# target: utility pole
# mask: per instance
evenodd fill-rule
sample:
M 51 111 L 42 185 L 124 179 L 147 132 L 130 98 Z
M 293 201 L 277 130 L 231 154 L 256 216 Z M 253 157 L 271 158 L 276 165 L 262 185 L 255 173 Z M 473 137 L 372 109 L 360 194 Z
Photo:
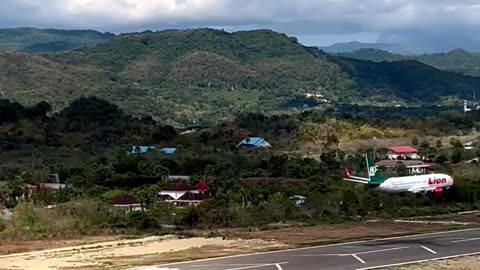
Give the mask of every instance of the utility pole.
M 375 162 L 376 159 L 376 148 L 377 140 L 376 136 L 373 136 L 372 140 L 373 148 L 373 158 Z

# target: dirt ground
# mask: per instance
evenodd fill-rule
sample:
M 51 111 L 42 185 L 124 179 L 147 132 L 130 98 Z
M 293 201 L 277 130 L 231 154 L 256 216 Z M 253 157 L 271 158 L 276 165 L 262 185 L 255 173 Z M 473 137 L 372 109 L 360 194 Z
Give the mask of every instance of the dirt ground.
M 438 221 L 447 220 L 461 223 L 465 223 L 476 224 L 474 223 L 480 224 L 480 211 L 471 211 L 470 213 L 466 212 L 464 214 L 454 215 L 448 215 L 429 217 L 417 218 L 415 219 L 419 219 L 429 221 Z
M 224 239 L 220 237 L 210 238 L 181 238 L 173 236 L 149 237 L 141 239 L 112 241 L 68 248 L 61 248 L 0 256 L 0 270 L 34 270 L 99 269 L 121 269 L 127 267 L 162 263 L 175 261 L 197 259 L 206 257 L 221 256 L 246 252 L 252 252 L 284 248 L 287 246 L 279 243 L 260 240 Z
M 477 256 L 473 257 L 468 257 L 456 259 L 448 260 L 441 261 L 428 263 L 409 266 L 406 266 L 394 268 L 390 268 L 387 270 L 476 270 L 480 269 L 480 257 Z
M 58 239 L 36 240 L 27 241 L 9 240 L 0 239 L 0 255 L 6 255 L 15 253 L 19 253 L 35 251 L 48 249 L 52 249 L 84 245 L 118 240 L 123 238 L 119 236 L 90 236 L 79 239 Z
M 210 231 L 195 231 L 187 232 L 196 236 L 192 238 L 180 238 L 176 236 L 152 237 L 130 240 L 119 240 L 65 248 L 57 248 L 66 246 L 81 244 L 83 240 L 57 242 L 50 240 L 43 242 L 43 248 L 48 250 L 11 254 L 18 251 L 42 248 L 42 242 L 1 242 L 0 246 L 3 254 L 10 254 L 0 256 L 0 270 L 80 270 L 121 269 L 126 267 L 158 264 L 171 262 L 255 252 L 305 246 L 383 237 L 465 228 L 470 225 L 444 224 L 409 224 L 380 221 L 369 222 L 335 225 L 327 225 L 311 227 L 282 227 L 270 230 L 246 229 L 233 229 Z

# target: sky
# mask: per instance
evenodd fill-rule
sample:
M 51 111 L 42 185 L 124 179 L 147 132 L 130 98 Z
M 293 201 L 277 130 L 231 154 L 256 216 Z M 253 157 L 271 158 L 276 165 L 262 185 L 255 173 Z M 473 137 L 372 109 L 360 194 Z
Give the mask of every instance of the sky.
M 452 46 L 480 44 L 480 0 L 474 0 L 2 0 L 0 7 L 0 28 L 27 26 L 45 28 L 80 29 L 91 29 L 116 33 L 136 31 L 202 27 L 223 28 L 229 31 L 263 28 L 271 29 L 298 37 L 301 42 L 307 45 L 328 45 L 332 43 L 355 40 L 365 42 L 391 42 L 418 43 L 427 46 Z

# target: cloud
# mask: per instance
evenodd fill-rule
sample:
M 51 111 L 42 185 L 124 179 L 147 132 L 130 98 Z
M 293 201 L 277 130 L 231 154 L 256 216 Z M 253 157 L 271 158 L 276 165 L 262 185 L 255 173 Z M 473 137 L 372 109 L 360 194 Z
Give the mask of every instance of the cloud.
M 377 33 L 385 39 L 401 39 L 405 36 L 415 36 L 427 34 L 431 37 L 446 37 L 453 33 L 457 36 L 459 32 L 469 36 L 479 34 L 480 18 L 480 5 L 477 0 L 2 0 L 2 7 L 0 11 L 0 27 L 26 26 L 65 28 L 89 28 L 107 31 L 121 32 L 136 30 L 196 27 L 200 26 L 225 27 L 232 29 L 257 28 L 268 28 L 294 35 L 328 35 L 337 34 L 342 35 L 360 33 Z

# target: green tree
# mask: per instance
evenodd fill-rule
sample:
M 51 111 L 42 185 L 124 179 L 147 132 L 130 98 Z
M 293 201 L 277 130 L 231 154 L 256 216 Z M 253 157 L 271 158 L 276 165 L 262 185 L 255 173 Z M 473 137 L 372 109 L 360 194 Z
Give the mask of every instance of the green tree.
M 456 148 L 463 148 L 463 144 L 457 139 L 452 137 L 449 142 L 451 143 L 449 144 Z
M 342 206 L 343 210 L 347 215 L 352 216 L 356 216 L 358 212 L 359 204 L 359 199 L 355 191 L 355 190 L 349 188 L 343 191 L 342 202 Z
M 138 163 L 138 170 L 140 174 L 145 176 L 160 177 L 165 177 L 169 175 L 170 173 L 167 167 L 162 166 L 160 162 L 156 161 L 151 161 L 153 162 L 147 161 L 142 161 Z
M 419 143 L 419 141 L 417 137 L 416 136 L 412 138 L 412 145 L 417 146 Z
M 436 145 L 437 150 L 439 150 L 443 147 L 442 142 L 441 140 L 437 140 Z
M 69 177 L 66 182 L 73 187 L 79 189 L 83 189 L 92 185 L 92 183 L 87 177 L 80 175 L 74 175 L 70 177 Z
M 403 163 L 400 161 L 398 161 L 395 168 L 396 168 L 396 172 L 397 176 L 401 177 L 402 176 L 408 176 L 408 170 L 404 163 Z
M 463 150 L 458 148 L 455 148 L 451 156 L 451 162 L 455 164 L 460 162 L 461 160 L 462 162 L 463 154 Z
M 277 221 L 285 222 L 287 213 L 287 211 L 291 209 L 292 203 L 285 195 L 279 192 L 276 193 L 272 195 L 267 204 L 267 209 L 273 216 Z
M 147 207 L 152 203 L 158 198 L 158 193 L 160 192 L 161 188 L 157 185 L 145 185 L 147 186 L 143 186 L 133 189 L 132 193 L 140 202 L 142 206 L 142 210 Z

